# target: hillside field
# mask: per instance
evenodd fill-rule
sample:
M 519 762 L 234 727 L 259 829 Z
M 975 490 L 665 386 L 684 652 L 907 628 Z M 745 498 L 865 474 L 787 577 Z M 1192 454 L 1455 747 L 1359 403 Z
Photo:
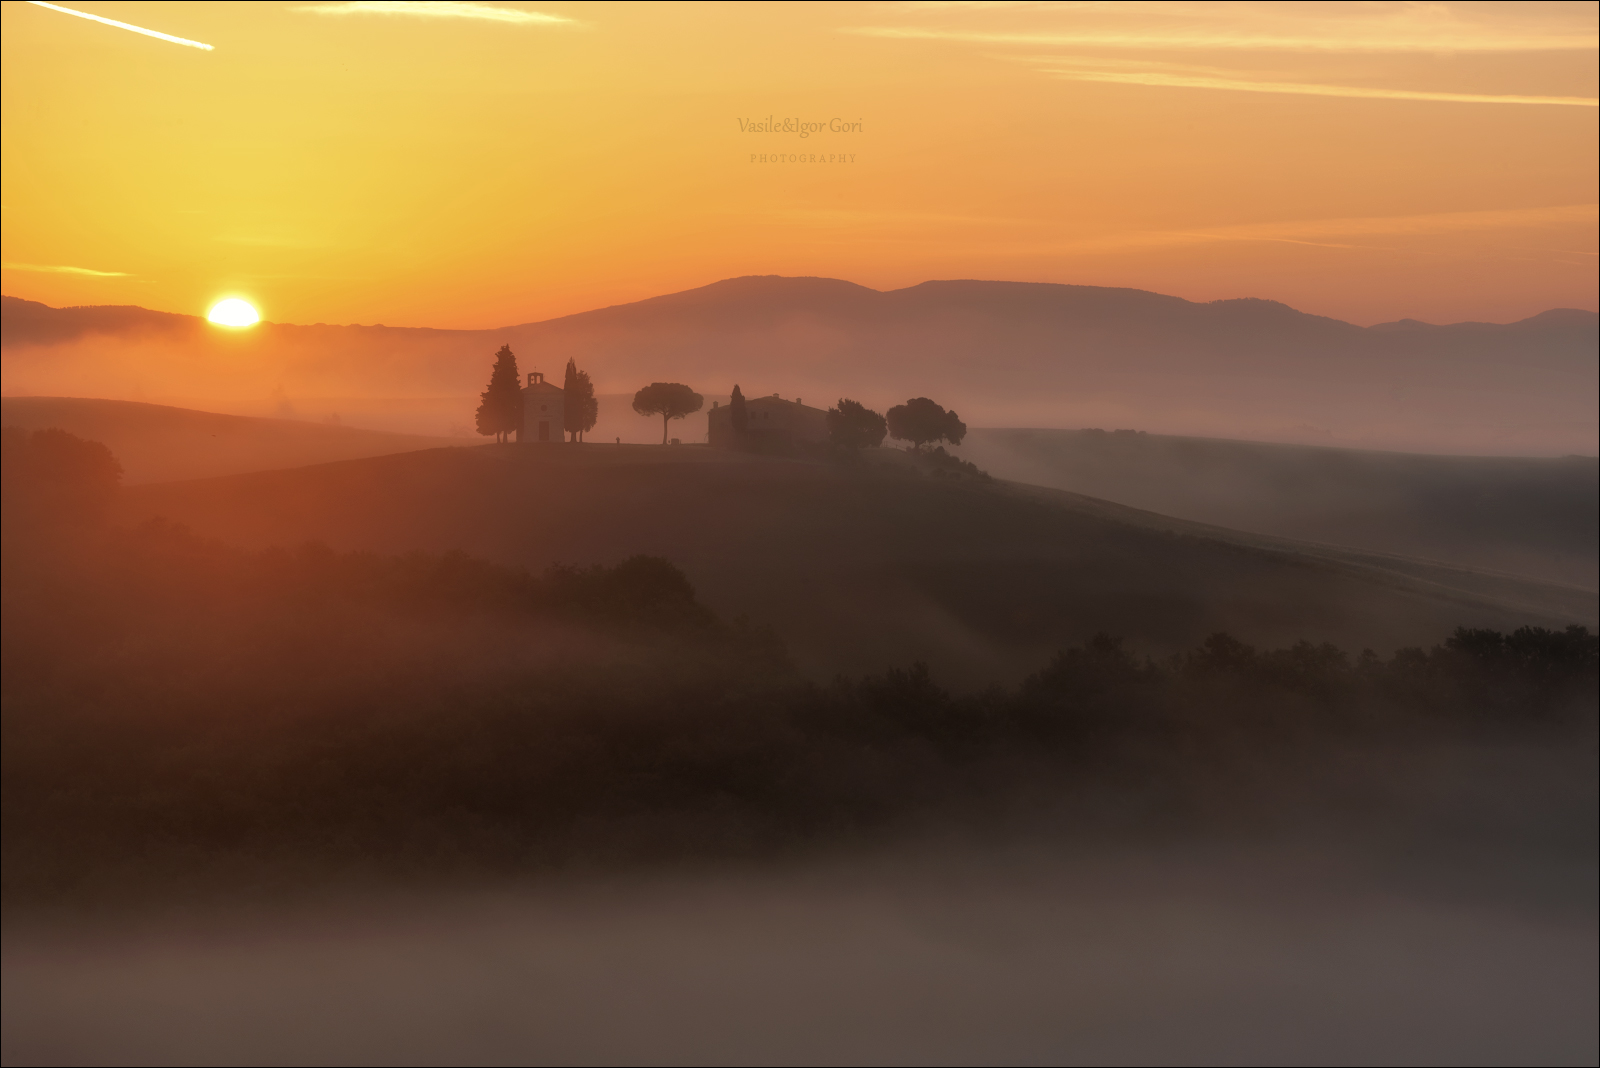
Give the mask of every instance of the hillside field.
M 1459 626 L 1596 625 L 1596 597 L 1585 590 L 1385 556 L 1341 551 L 1203 526 L 1057 490 L 986 481 L 932 479 L 887 449 L 859 466 L 719 453 L 706 447 L 587 445 L 544 448 L 507 446 L 436 450 L 183 483 L 134 487 L 124 494 L 119 517 L 131 523 L 159 516 L 243 547 L 321 540 L 338 549 L 462 551 L 539 570 L 554 564 L 612 563 L 638 553 L 664 556 L 682 567 L 712 610 L 774 629 L 808 673 L 876 671 L 924 659 L 945 684 L 968 686 L 1018 679 L 1060 648 L 1108 630 L 1145 652 L 1163 655 L 1224 629 L 1248 642 L 1272 644 L 1304 638 L 1356 649 L 1430 644 Z
M 1080 493 L 1176 517 L 1268 535 L 1502 571 L 1594 590 L 1600 583 L 1600 462 L 1590 455 L 1557 458 L 1444 456 L 1146 434 L 1130 431 L 973 428 L 957 452 L 997 477 Z

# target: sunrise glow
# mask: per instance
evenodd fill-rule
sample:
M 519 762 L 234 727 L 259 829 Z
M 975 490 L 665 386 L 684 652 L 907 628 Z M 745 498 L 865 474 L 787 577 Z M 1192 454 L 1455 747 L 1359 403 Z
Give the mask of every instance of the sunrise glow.
M 246 301 L 238 298 L 227 298 L 214 305 L 208 313 L 207 320 L 214 324 L 236 328 L 253 326 L 261 320 L 256 309 Z
M 5 731 L 0 1061 L 88 1063 L 1316 1062 L 1597 1064 L 1595 806 L 1600 781 L 1600 0 L 880 0 L 599 3 L 588 0 L 37 1 L 0 3 L 0 696 Z
M 25 3 L 0 10 L 7 151 L 1 164 L 6 202 L 6 263 L 80 266 L 119 275 L 7 270 L 6 293 L 58 306 L 135 304 L 168 311 L 209 306 L 219 285 L 248 285 L 279 321 L 480 329 L 577 313 L 749 274 L 837 277 L 885 290 L 939 278 L 988 278 L 1134 287 L 1199 300 L 1253 295 L 1364 325 L 1401 319 L 1512 321 L 1554 307 L 1593 307 L 1595 146 L 1596 17 L 1594 4 L 1163 4 L 623 5 L 297 1 L 282 5 L 104 5 L 104 11 L 216 49 L 175 48 Z M 110 157 L 138 163 L 108 171 L 95 163 Z M 787 134 L 783 121 L 823 125 Z

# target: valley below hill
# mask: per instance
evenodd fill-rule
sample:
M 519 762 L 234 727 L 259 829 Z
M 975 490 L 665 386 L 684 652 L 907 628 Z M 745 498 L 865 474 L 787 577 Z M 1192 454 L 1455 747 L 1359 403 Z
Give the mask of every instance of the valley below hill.
M 519 1060 L 764 1059 L 778 1033 L 814 1061 L 963 1056 L 1031 1061 L 1298 1061 L 1334 1051 L 1361 1063 L 1535 1053 L 1552 1064 L 1593 1061 L 1594 736 L 1595 591 L 1478 569 L 1230 530 L 1052 488 L 989 479 L 962 463 L 873 449 L 853 462 L 618 444 L 441 448 L 118 488 L 109 450 L 64 434 L 7 430 L 4 954 L 7 1062 L 193 1061 L 458 1059 Z M 277 443 L 347 447 L 287 426 L 234 457 L 255 464 Z M 314 1026 L 279 1027 L 286 1006 Z M 206 421 L 174 418 L 180 440 Z

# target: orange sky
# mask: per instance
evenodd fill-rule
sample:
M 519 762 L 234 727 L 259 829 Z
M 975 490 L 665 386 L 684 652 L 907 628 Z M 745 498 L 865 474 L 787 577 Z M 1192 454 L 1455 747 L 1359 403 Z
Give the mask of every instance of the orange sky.
M 220 295 L 246 296 L 272 321 L 486 327 L 539 319 L 750 274 L 829 275 L 884 289 L 955 276 L 1139 287 L 1199 299 L 1258 295 L 1350 321 L 1516 319 L 1554 306 L 1596 308 L 1597 4 L 1272 4 L 962 3 L 742 5 L 441 4 L 310 3 L 69 3 L 65 6 L 214 46 L 206 52 L 19 2 L 3 4 L 3 291 L 57 305 L 126 303 L 199 314 Z M 741 133 L 740 118 L 860 122 L 859 133 Z M 750 162 L 778 153 L 854 157 L 834 164 Z

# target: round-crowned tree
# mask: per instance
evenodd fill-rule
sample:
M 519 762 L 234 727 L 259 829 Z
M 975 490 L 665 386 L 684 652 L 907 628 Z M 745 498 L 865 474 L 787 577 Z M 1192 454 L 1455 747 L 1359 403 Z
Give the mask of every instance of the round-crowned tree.
M 883 416 L 856 401 L 841 398 L 836 407 L 828 409 L 829 443 L 835 447 L 850 450 L 880 446 L 887 432 L 887 423 Z
M 663 419 L 663 445 L 668 444 L 668 424 L 671 419 L 681 418 L 699 410 L 703 404 L 703 397 L 685 385 L 678 383 L 663 383 L 657 382 L 640 389 L 633 399 L 633 410 L 642 415 L 660 415 Z
M 886 417 L 888 434 L 895 439 L 911 442 L 915 450 L 920 450 L 924 445 L 940 441 L 958 444 L 964 438 L 967 428 L 954 411 L 947 411 L 929 398 L 913 398 L 888 410 Z

